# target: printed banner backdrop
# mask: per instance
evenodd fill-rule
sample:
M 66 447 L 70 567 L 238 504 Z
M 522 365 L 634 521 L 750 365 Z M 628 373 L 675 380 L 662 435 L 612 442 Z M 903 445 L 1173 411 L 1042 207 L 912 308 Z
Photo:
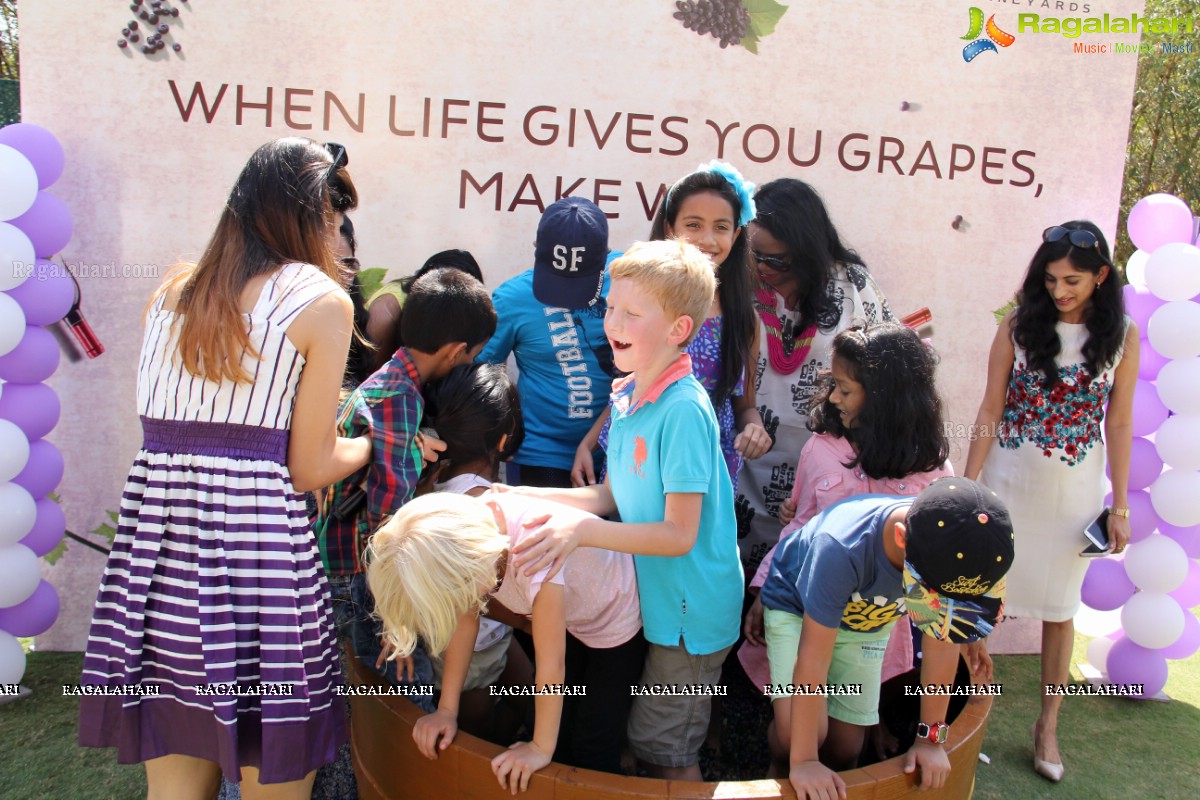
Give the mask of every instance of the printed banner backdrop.
M 54 131 L 68 153 L 68 169 L 56 188 L 75 218 L 75 236 L 63 255 L 82 285 L 85 312 L 107 351 L 100 359 L 64 362 L 53 382 L 63 401 L 63 418 L 52 437 L 67 459 L 67 477 L 59 491 L 71 530 L 86 533 L 108 523 L 142 434 L 134 408 L 142 308 L 171 263 L 200 255 L 237 173 L 254 147 L 275 136 L 299 135 L 345 143 L 363 204 L 354 216 L 364 267 L 387 267 L 394 278 L 411 273 L 432 252 L 456 246 L 476 253 L 491 288 L 530 266 L 539 211 L 565 193 L 592 198 L 608 213 L 615 250 L 644 237 L 665 185 L 715 157 L 730 161 L 755 183 L 790 175 L 810 182 L 822 193 L 845 240 L 864 257 L 898 314 L 931 308 L 957 467 L 963 464 L 995 326 L 991 311 L 1009 301 L 1045 226 L 1079 218 L 1092 218 L 1112 237 L 1115 231 L 1136 62 L 1137 33 L 1117 32 L 1144 4 L 1127 0 L 1081 2 L 919 0 L 913 3 L 747 0 L 749 34 L 728 47 L 684 27 L 674 0 L 518 1 L 506 3 L 294 0 L 286 4 L 175 0 L 163 50 L 142 52 L 152 26 L 143 20 L 138 41 L 117 46 L 132 15 L 126 3 L 20 3 L 23 118 Z M 63 617 L 37 644 L 43 649 L 82 649 L 103 556 L 75 544 L 47 574 L 62 594 Z M 1109 32 L 1086 32 L 1086 19 L 1106 17 Z

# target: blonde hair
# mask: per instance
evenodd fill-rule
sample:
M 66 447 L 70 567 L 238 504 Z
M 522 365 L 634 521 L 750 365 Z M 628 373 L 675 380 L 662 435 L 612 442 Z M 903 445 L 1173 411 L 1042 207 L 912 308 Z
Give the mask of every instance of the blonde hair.
M 609 271 L 611 280 L 624 279 L 634 281 L 657 301 L 669 317 L 689 316 L 693 321 L 692 332 L 681 345 L 688 345 L 707 317 L 715 295 L 717 284 L 712 262 L 704 253 L 681 238 L 635 243 L 625 253 L 610 264 Z
M 499 529 L 489 505 L 474 497 L 449 492 L 436 492 L 410 500 L 370 538 L 367 548 L 367 581 L 375 599 L 375 614 L 382 622 L 384 638 L 401 658 L 412 653 L 420 636 L 433 655 L 445 652 L 461 616 L 472 609 L 482 611 L 485 604 L 484 592 L 496 586 L 496 564 L 509 548 L 509 537 Z

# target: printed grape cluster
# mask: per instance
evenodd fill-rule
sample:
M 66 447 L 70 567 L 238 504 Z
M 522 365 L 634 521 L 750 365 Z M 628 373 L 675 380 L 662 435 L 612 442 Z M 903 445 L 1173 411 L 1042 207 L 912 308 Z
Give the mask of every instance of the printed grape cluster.
M 130 20 L 121 31 L 122 38 L 117 41 L 118 48 L 139 47 L 144 55 L 150 56 L 165 48 L 167 44 L 164 39 L 170 32 L 170 26 L 165 20 L 179 18 L 179 8 L 169 6 L 165 0 L 130 0 L 129 9 L 136 15 L 137 19 Z M 180 43 L 175 42 L 171 45 L 174 52 L 179 52 L 183 49 Z M 186 4 L 189 0 L 178 0 Z
M 679 0 L 675 3 L 678 10 L 672 16 L 682 22 L 685 28 L 692 30 L 701 36 L 710 35 L 718 40 L 722 49 L 741 42 L 746 33 L 749 20 L 749 15 L 741 0 Z

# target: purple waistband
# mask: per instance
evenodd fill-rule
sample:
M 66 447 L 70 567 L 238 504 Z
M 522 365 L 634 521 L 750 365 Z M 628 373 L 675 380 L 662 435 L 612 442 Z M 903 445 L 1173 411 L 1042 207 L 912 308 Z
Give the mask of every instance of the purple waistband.
M 177 453 L 251 460 L 263 460 L 286 464 L 289 431 L 285 430 L 238 424 L 194 421 L 182 421 L 155 419 L 141 416 L 144 439 L 142 449 L 152 452 Z

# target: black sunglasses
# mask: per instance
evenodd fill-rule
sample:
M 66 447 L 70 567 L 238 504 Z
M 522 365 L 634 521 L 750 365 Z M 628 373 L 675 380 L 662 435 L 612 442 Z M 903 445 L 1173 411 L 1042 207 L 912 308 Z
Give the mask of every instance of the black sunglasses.
M 775 271 L 787 271 L 791 266 L 791 262 L 790 257 L 767 255 L 751 250 L 752 259 L 756 262 L 764 265 Z
M 341 144 L 333 142 L 326 142 L 324 147 L 334 159 L 325 176 L 325 181 L 328 182 L 340 167 L 348 166 L 349 161 L 347 149 Z
M 1079 229 L 1069 229 L 1062 226 L 1051 226 L 1043 231 L 1043 242 L 1048 243 L 1056 243 L 1067 237 L 1071 245 L 1085 249 L 1099 248 L 1098 238 L 1090 231 Z

